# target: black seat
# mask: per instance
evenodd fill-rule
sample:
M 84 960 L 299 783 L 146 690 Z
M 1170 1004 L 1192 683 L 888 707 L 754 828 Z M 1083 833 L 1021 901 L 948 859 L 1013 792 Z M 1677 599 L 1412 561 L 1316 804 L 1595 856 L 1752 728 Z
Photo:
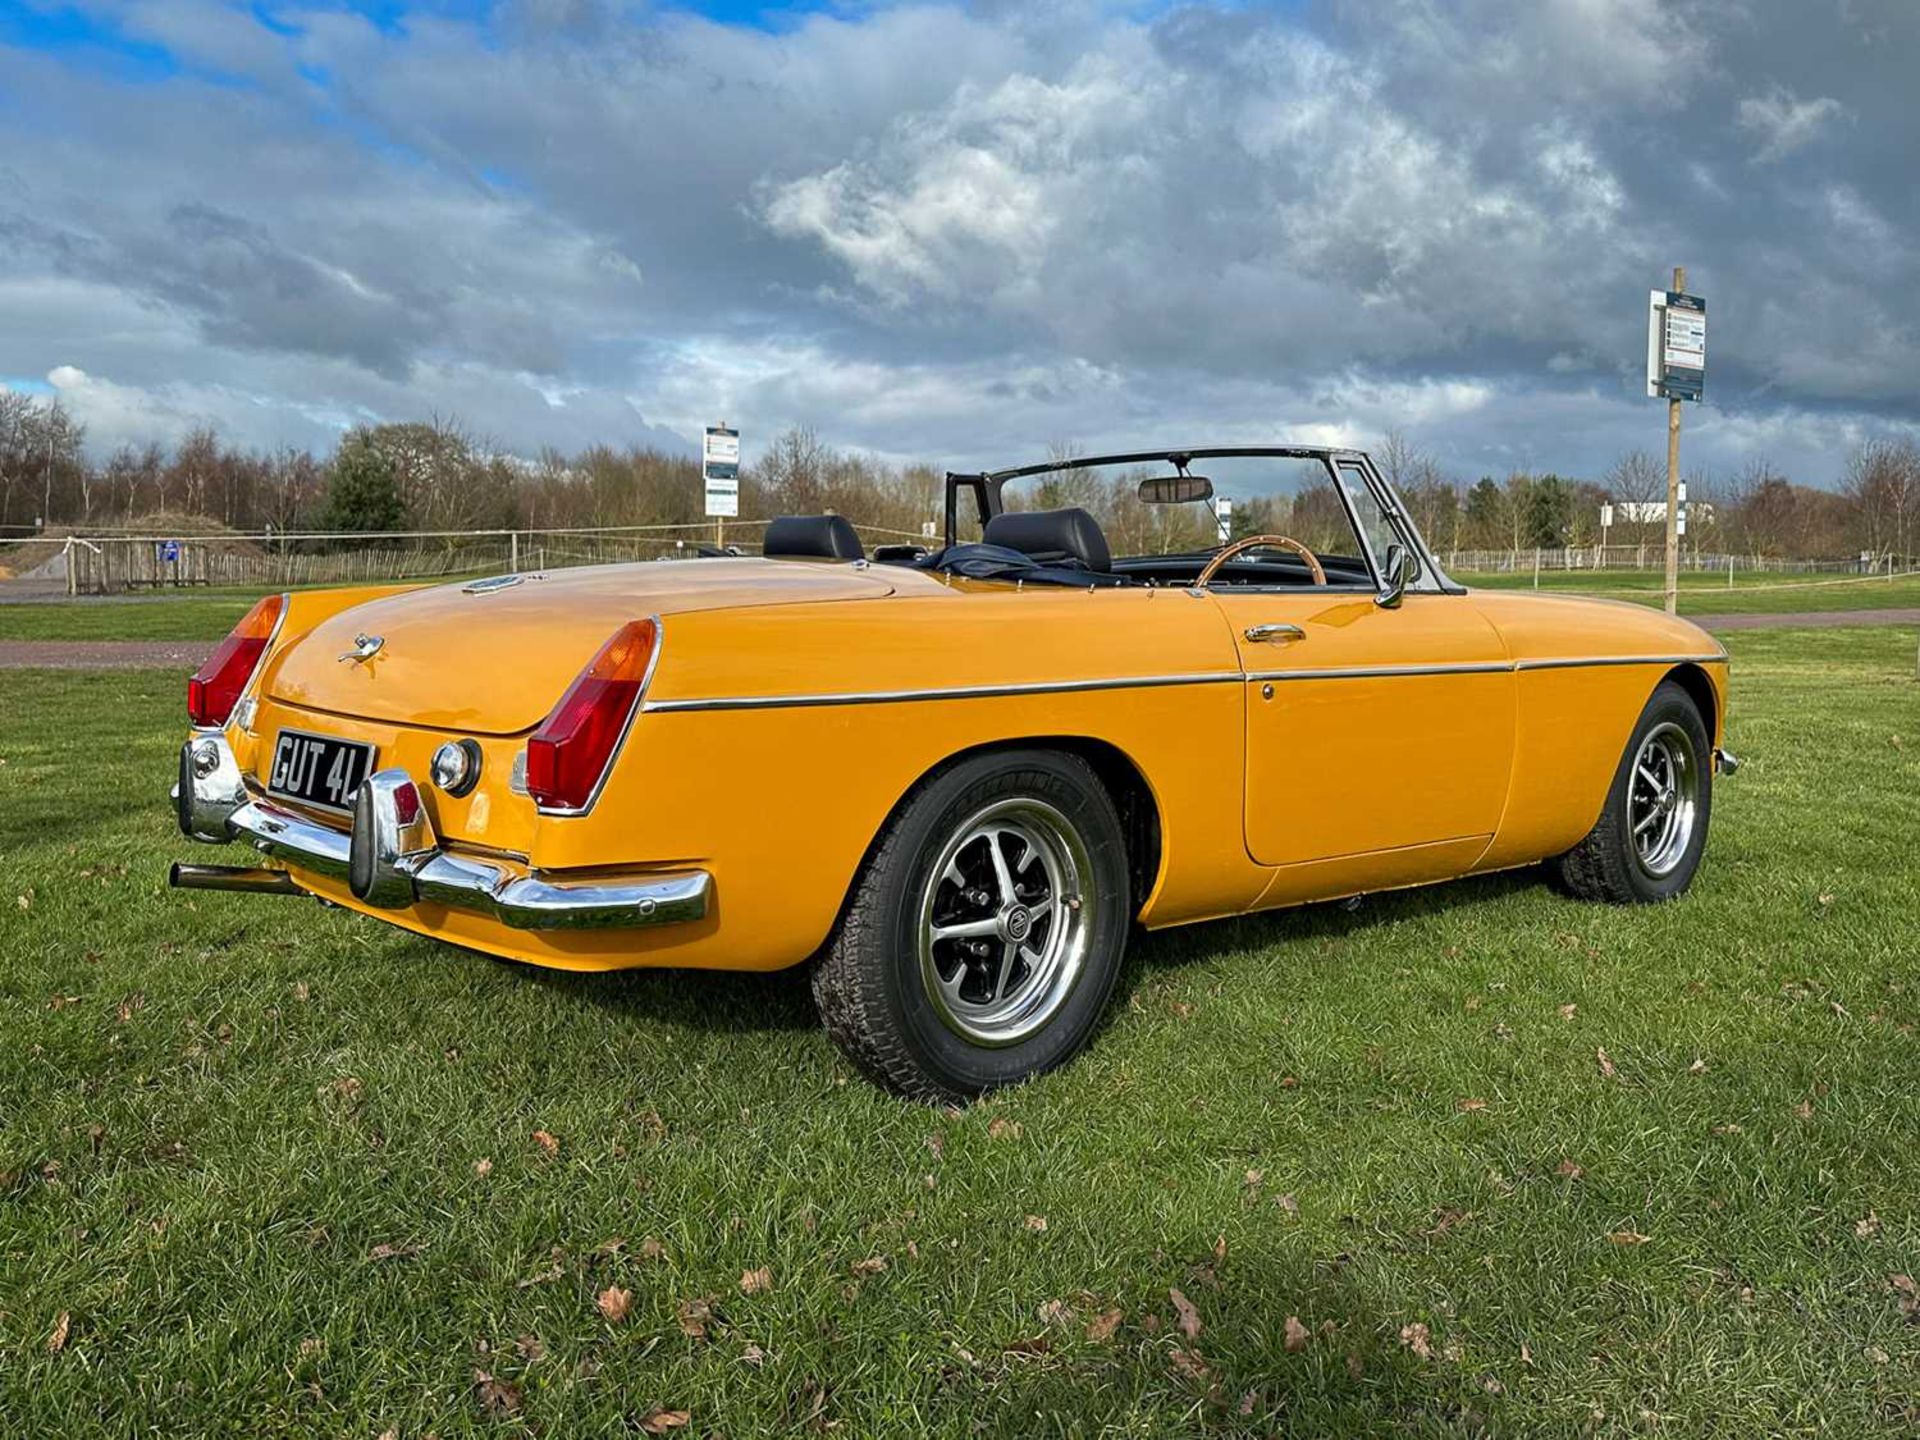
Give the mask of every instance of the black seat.
M 769 522 L 763 538 L 763 555 L 767 557 L 794 558 L 816 558 L 848 561 L 865 559 L 863 546 L 852 524 L 839 514 L 779 517 Z
M 1096 519 L 1081 507 L 1041 511 L 1004 512 L 989 518 L 982 533 L 982 542 L 1017 551 L 1041 562 L 1076 561 L 1089 572 L 1105 574 L 1111 570 L 1110 550 Z

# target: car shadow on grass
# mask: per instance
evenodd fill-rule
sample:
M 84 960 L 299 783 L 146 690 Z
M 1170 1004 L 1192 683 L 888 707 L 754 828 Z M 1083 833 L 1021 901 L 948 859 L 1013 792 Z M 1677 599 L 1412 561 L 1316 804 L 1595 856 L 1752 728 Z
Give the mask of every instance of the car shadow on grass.
M 1552 891 L 1545 871 L 1535 866 L 1373 894 L 1351 900 L 1310 903 L 1134 935 L 1117 993 L 1123 994 L 1156 971 L 1209 961 L 1218 957 L 1293 943 L 1361 938 L 1384 926 L 1457 913 L 1479 906 L 1501 903 L 1522 892 Z
M 704 1031 L 747 1032 L 791 1032 L 820 1027 L 804 965 L 770 973 L 691 970 L 650 967 L 598 973 L 577 973 L 501 961 L 516 977 L 575 1004 L 600 1008 L 624 1019 L 640 1019 Z
M 1357 904 L 1337 902 L 1294 907 L 1132 936 L 1108 1014 L 1116 1014 L 1134 992 L 1160 972 L 1287 944 L 1360 937 L 1379 926 L 1501 901 L 1546 883 L 1538 870 L 1519 870 L 1367 896 Z M 574 973 L 501 961 L 516 978 L 579 1004 L 601 1008 L 624 1018 L 676 1025 L 699 1031 L 792 1033 L 819 1027 L 805 964 L 769 973 L 640 968 L 602 973 Z

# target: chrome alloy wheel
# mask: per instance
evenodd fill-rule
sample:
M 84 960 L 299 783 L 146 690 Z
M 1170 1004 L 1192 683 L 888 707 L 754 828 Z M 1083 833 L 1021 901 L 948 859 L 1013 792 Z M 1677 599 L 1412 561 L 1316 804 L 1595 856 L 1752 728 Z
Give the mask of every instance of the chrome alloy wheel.
M 996 1047 L 1016 1044 L 1049 1022 L 1069 997 L 1084 970 L 1095 898 L 1093 869 L 1080 835 L 1058 810 L 1036 799 L 1008 799 L 989 805 L 958 826 L 932 866 L 919 909 L 919 960 L 927 994 L 945 1026 L 973 1044 Z
M 1627 812 L 1635 856 L 1642 871 L 1655 879 L 1671 874 L 1687 853 L 1697 821 L 1703 772 L 1692 738 L 1682 726 L 1666 721 L 1649 732 L 1636 755 L 1629 783 Z

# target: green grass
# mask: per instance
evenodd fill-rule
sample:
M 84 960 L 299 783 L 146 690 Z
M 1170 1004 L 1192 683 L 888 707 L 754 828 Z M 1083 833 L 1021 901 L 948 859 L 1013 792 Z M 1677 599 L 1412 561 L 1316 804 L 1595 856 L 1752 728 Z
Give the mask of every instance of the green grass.
M 1740 573 L 1730 588 L 1725 577 L 1688 573 L 1680 576 L 1680 610 L 1683 615 L 1711 615 L 1731 613 L 1795 613 L 1890 608 L 1920 608 L 1920 574 L 1886 579 L 1855 577 Z M 1541 592 L 1594 595 L 1660 606 L 1664 601 L 1663 578 L 1658 573 L 1613 570 L 1544 573 L 1538 578 Z M 1532 589 L 1535 577 L 1527 573 L 1463 572 L 1454 577 L 1468 586 L 1498 589 Z
M 635 1435 L 655 1406 L 692 1411 L 691 1434 L 1176 1434 L 1913 1434 L 1920 1421 L 1920 1341 L 1887 1277 L 1920 1272 L 1920 971 L 1919 690 L 1911 629 L 1734 635 L 1738 775 L 1719 787 L 1709 858 L 1689 899 L 1653 910 L 1583 906 L 1523 873 L 1166 934 L 1134 947 L 1109 1026 L 1069 1069 L 959 1114 L 895 1102 L 857 1080 L 817 1030 L 800 976 L 558 976 L 442 947 L 302 900 L 166 892 L 168 857 L 222 858 L 175 836 L 164 798 L 181 725 L 177 678 L 148 672 L 5 674 L 0 742 L 0 1429 L 9 1434 Z M 488 1413 L 475 1373 L 514 1386 L 517 1411 Z M 624 1322 L 603 1319 L 594 1297 L 614 1285 L 633 1294 Z M 1191 1345 L 1174 1329 L 1177 1287 L 1205 1324 Z M 714 1316 L 691 1337 L 676 1311 L 707 1296 Z M 1125 1317 L 1104 1343 L 1084 1326 L 1109 1307 Z M 744 1296 L 740 1275 L 764 1266 L 773 1288 Z M 1288 1316 L 1312 1333 L 1290 1353 Z
M 225 636 L 259 597 L 193 595 L 130 599 L 0 603 L 0 640 L 93 641 L 115 640 L 216 641 Z

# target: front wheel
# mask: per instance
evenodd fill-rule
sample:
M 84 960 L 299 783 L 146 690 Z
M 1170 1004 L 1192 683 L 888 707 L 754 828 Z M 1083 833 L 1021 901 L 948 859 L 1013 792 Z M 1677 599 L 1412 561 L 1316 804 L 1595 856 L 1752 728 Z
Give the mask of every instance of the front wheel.
M 991 752 L 964 760 L 923 783 L 901 803 L 863 867 L 840 922 L 813 972 L 813 991 L 828 1033 L 863 1073 L 895 1092 L 928 1099 L 961 1099 L 1053 1069 L 1083 1047 L 1115 984 L 1129 923 L 1129 875 L 1121 827 L 1111 800 L 1092 769 L 1076 756 L 1052 750 Z
M 1674 681 L 1663 681 L 1650 698 L 1625 749 L 1599 820 L 1585 838 L 1556 862 L 1564 887 L 1580 898 L 1620 903 L 1652 903 L 1672 898 L 1687 890 L 1700 862 L 1706 839 L 1712 799 L 1712 755 L 1706 723 L 1688 692 Z

